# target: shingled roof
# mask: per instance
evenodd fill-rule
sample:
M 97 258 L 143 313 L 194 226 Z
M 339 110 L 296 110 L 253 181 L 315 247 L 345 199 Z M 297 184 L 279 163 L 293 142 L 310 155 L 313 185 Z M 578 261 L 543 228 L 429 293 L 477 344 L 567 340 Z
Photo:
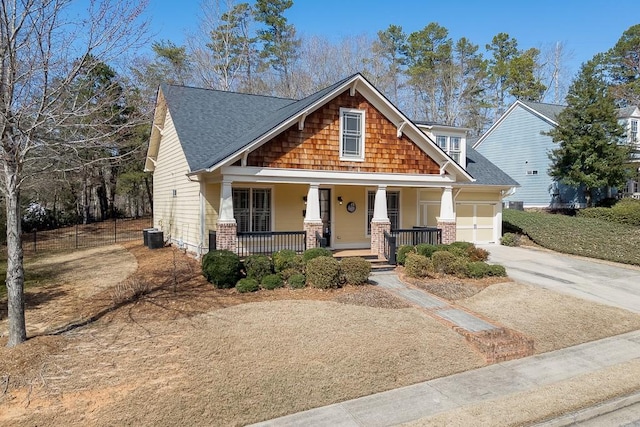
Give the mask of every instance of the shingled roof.
M 298 101 L 290 99 L 263 96 L 163 84 L 161 89 L 166 101 L 188 163 L 192 172 L 207 169 L 220 162 L 248 145 L 286 120 L 301 112 L 355 76 L 354 74 L 324 89 Z

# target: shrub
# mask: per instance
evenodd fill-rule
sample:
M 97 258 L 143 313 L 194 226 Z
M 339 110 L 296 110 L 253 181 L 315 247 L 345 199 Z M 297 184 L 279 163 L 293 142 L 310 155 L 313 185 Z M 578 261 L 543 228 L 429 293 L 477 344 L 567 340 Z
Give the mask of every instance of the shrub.
M 261 282 L 261 284 L 264 289 L 271 290 L 284 286 L 284 284 L 283 280 L 279 274 L 271 274 L 264 276 Z
M 256 281 L 261 282 L 263 278 L 273 272 L 273 264 L 270 258 L 264 255 L 251 255 L 245 258 L 244 264 L 246 271 L 246 276 L 249 278 L 255 279 Z
M 296 289 L 304 288 L 306 285 L 306 279 L 304 275 L 305 274 L 297 273 L 290 276 L 287 281 L 289 287 Z
M 489 265 L 489 276 L 504 277 L 508 276 L 505 267 L 501 265 Z
M 301 274 L 303 273 L 299 270 L 292 268 L 288 268 L 278 273 L 282 278 L 283 280 L 287 281 L 292 276 L 297 274 Z
M 295 261 L 294 261 L 297 255 L 295 251 L 288 249 L 284 249 L 273 253 L 272 258 L 275 272 L 279 273 L 287 269 L 294 268 Z
M 430 258 L 432 254 L 438 250 L 438 246 L 424 243 L 422 244 L 418 244 L 415 248 L 416 252 L 420 255 Z
M 415 253 L 415 247 L 410 245 L 403 245 L 398 248 L 396 260 L 399 265 L 405 265 L 405 263 L 406 257 L 408 253 Z
M 432 259 L 435 272 L 453 275 L 462 275 L 466 274 L 466 267 L 467 261 L 465 258 L 458 256 L 451 252 L 445 251 L 437 251 L 432 255 Z
M 458 248 L 462 249 L 466 252 L 470 249 L 475 247 L 476 246 L 472 243 L 463 241 L 457 241 L 448 245 L 450 249 L 451 248 Z
M 332 257 L 332 255 L 331 251 L 325 248 L 323 248 L 317 247 L 319 248 L 315 248 L 307 249 L 303 254 L 303 260 L 305 265 L 311 260 L 318 257 L 323 256 L 328 257 Z
M 340 273 L 340 265 L 338 261 L 331 256 L 319 256 L 308 261 L 306 267 L 306 283 L 314 287 L 324 289 L 339 287 Z
M 236 289 L 239 293 L 254 292 L 259 290 L 259 286 L 257 281 L 255 279 L 247 278 L 242 278 L 244 279 L 240 279 L 236 285 Z
M 501 245 L 513 247 L 519 246 L 520 242 L 520 238 L 517 234 L 511 233 L 505 233 L 502 237 L 500 241 Z
M 443 244 L 437 246 L 436 252 L 441 251 L 445 251 L 451 253 L 455 256 L 460 258 L 467 257 L 467 250 L 465 247 L 453 245 L 454 244 L 446 245 L 448 244 Z M 462 243 L 464 242 L 459 242 Z
M 347 284 L 354 285 L 362 285 L 367 282 L 371 269 L 371 263 L 364 258 L 356 257 L 344 258 L 340 263 L 341 281 Z
M 620 223 L 627 224 L 635 226 L 640 226 L 640 200 L 633 199 L 629 198 L 623 198 L 610 209 L 613 211 L 615 221 Z
M 209 282 L 213 283 L 218 288 L 231 288 L 236 284 L 240 277 L 241 262 L 239 256 L 232 252 L 227 250 L 216 250 L 208 252 L 203 258 L 202 263 L 203 274 Z
M 488 276 L 490 269 L 490 265 L 484 262 L 480 261 L 473 261 L 468 263 L 467 262 L 465 273 L 467 277 L 474 278 L 482 278 Z
M 425 256 L 419 254 L 413 253 L 408 253 L 406 258 L 405 267 L 405 271 L 410 277 L 423 278 L 428 276 L 432 277 L 434 272 L 434 268 L 433 263 L 431 259 Z
M 488 251 L 481 248 L 478 248 L 474 246 L 468 248 L 466 254 L 468 259 L 473 262 L 478 261 L 485 261 L 487 260 L 489 256 L 489 252 Z

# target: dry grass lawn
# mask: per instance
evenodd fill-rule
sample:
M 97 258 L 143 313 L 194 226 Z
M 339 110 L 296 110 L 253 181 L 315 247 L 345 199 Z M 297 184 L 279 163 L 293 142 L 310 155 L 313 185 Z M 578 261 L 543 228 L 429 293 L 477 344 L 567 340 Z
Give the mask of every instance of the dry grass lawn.
M 56 273 L 51 284 L 28 290 L 27 307 L 30 340 L 14 349 L 5 349 L 6 337 L 0 339 L 0 425 L 242 425 L 479 367 L 485 363 L 461 336 L 383 290 L 367 286 L 326 291 L 281 289 L 248 294 L 215 289 L 201 276 L 198 262 L 171 248 L 150 251 L 138 243 L 128 244 L 42 259 L 39 267 Z M 474 296 L 457 302 L 535 338 L 538 352 L 563 347 L 640 327 L 640 316 L 556 294 L 511 284 L 474 287 Z M 49 335 L 42 333 L 88 318 L 93 322 L 61 334 Z M 6 320 L 0 312 L 0 334 L 6 334 Z M 454 295 L 469 296 L 457 283 Z M 558 312 L 572 313 L 567 320 Z M 615 315 L 617 322 L 604 323 Z M 446 291 L 444 282 L 435 287 Z

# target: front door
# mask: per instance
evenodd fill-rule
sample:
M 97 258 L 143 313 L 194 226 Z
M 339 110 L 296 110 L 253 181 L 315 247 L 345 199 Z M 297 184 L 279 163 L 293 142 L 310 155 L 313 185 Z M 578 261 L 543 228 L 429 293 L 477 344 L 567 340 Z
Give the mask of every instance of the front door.
M 327 246 L 331 246 L 331 189 L 319 189 L 320 209 L 320 215 L 323 225 L 323 238 L 325 238 Z

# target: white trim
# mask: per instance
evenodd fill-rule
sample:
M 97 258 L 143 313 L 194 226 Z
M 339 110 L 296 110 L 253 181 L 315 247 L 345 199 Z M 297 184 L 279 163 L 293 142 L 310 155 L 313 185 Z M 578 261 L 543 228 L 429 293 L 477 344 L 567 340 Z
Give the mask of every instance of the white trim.
M 339 159 L 342 161 L 354 161 L 363 162 L 365 159 L 365 146 L 366 124 L 366 110 L 347 108 L 340 108 L 339 113 Z M 360 136 L 359 141 L 359 155 L 344 155 L 344 129 L 343 124 L 345 115 L 360 115 L 360 127 L 359 132 Z
M 320 171 L 316 170 L 296 169 L 265 168 L 255 167 L 227 166 L 222 168 L 222 173 L 225 178 L 234 182 L 263 183 L 299 183 L 320 182 L 324 185 L 367 185 L 371 186 L 386 185 L 421 187 L 426 188 L 433 187 L 440 188 L 444 185 L 451 185 L 457 183 L 452 177 L 444 175 L 419 175 L 397 174 L 386 174 L 363 172 L 356 173 L 352 172 Z
M 211 172 L 234 162 L 239 153 L 245 150 L 253 151 L 287 129 L 299 119 L 300 115 L 306 113 L 311 114 L 346 89 L 351 87 L 355 82 L 359 83 L 358 90 L 373 107 L 377 109 L 388 119 L 393 122 L 406 121 L 407 125 L 403 133 L 426 154 L 433 158 L 439 165 L 444 163 L 449 157 L 436 146 L 435 142 L 412 122 L 395 106 L 388 101 L 381 93 L 358 73 L 352 79 L 345 82 L 318 100 L 306 109 L 290 117 L 268 132 L 262 135 L 251 143 L 219 162 L 203 170 L 193 171 L 189 174 L 195 174 L 203 172 Z M 476 180 L 468 174 L 465 169 L 453 162 L 450 166 L 450 173 L 454 179 L 459 174 L 472 183 Z M 392 120 L 394 115 L 397 120 Z
M 489 135 L 493 133 L 510 114 L 519 106 L 530 113 L 548 122 L 555 127 L 558 124 L 554 120 L 542 114 L 536 110 L 517 100 L 506 110 L 503 114 L 476 142 L 476 143 L 471 147 L 475 149 L 480 146 Z

